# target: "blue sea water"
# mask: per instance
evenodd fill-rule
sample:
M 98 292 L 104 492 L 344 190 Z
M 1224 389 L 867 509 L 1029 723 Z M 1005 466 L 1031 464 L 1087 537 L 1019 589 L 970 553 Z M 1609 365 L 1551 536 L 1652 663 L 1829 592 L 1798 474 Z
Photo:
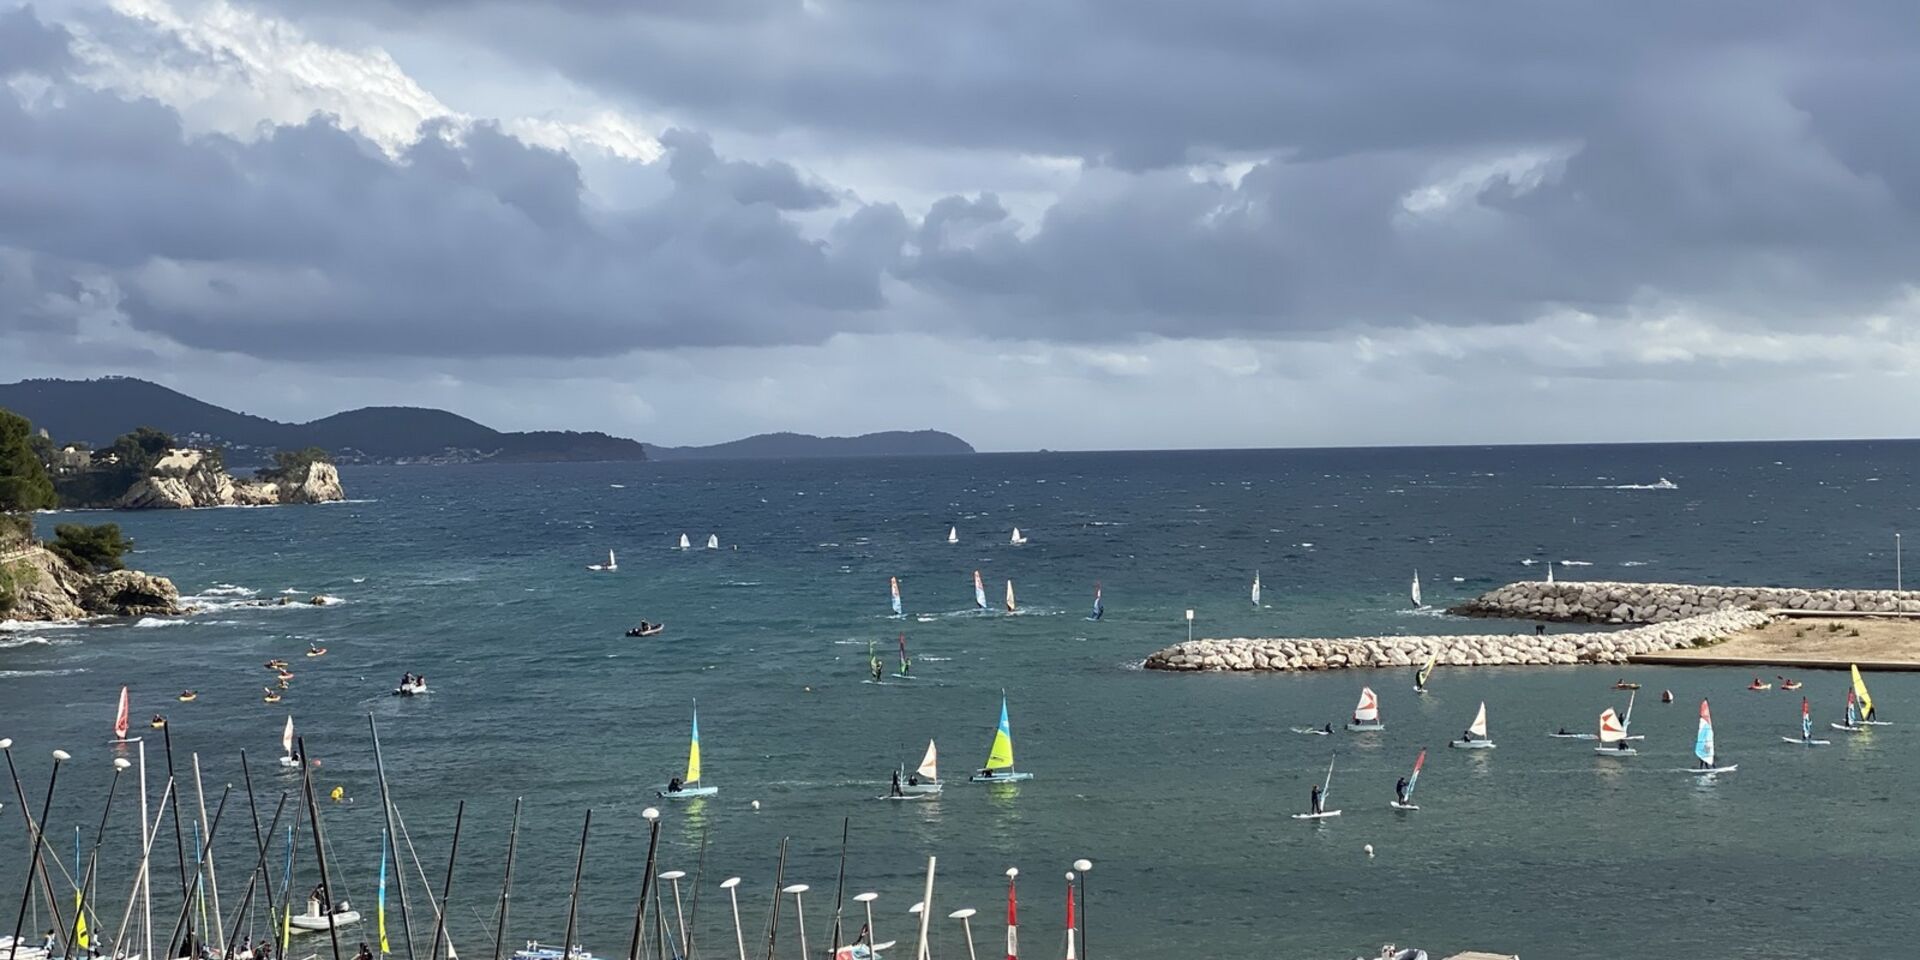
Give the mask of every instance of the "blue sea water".
M 93 828 L 108 777 L 106 732 L 120 683 L 132 685 L 136 726 L 155 711 L 170 716 L 177 764 L 199 752 L 213 808 L 246 749 L 264 804 L 298 782 L 277 770 L 279 728 L 291 712 L 319 767 L 317 790 L 339 785 L 357 803 L 323 804 L 337 889 L 371 906 L 381 824 L 366 717 L 377 717 L 397 801 L 437 884 L 457 801 L 468 801 L 449 922 L 462 956 L 487 956 L 512 801 L 525 799 L 508 942 L 560 939 L 582 815 L 593 809 L 578 938 L 603 955 L 624 951 L 645 852 L 644 807 L 663 807 L 662 868 L 705 869 L 696 928 L 708 952 L 732 948 L 721 878 L 739 874 L 749 943 L 763 922 L 780 838 L 792 838 L 786 882 L 808 882 L 808 938 L 825 942 L 843 817 L 850 818 L 848 888 L 877 890 L 880 938 L 907 941 L 927 855 L 938 855 L 936 953 L 963 955 L 953 908 L 976 906 L 981 949 L 998 950 L 1006 868 L 1021 869 L 1023 955 L 1060 956 L 1064 870 L 1090 857 L 1087 956 L 1349 957 L 1389 940 L 1435 950 L 1498 949 L 1530 957 L 1824 957 L 1904 951 L 1919 923 L 1920 850 L 1909 799 L 1920 785 L 1920 680 L 1909 674 L 1870 678 L 1889 726 L 1812 751 L 1778 742 L 1798 729 L 1798 696 L 1744 691 L 1751 670 L 1631 667 L 1441 669 L 1429 696 L 1415 697 L 1406 671 L 1257 676 L 1163 675 L 1136 668 L 1148 652 L 1184 637 L 1190 607 L 1196 636 L 1323 635 L 1531 630 L 1407 609 L 1413 569 L 1436 607 L 1557 565 L 1556 578 L 1890 587 L 1894 536 L 1913 519 L 1920 444 L 1880 442 L 1011 455 L 911 460 L 348 468 L 351 503 L 113 515 L 138 542 L 135 566 L 169 576 L 207 609 L 186 620 L 0 631 L 0 728 L 35 791 L 56 746 L 73 752 L 49 828 L 70 861 L 73 827 Z M 1591 726 L 1620 674 L 1677 695 L 1673 706 L 1642 697 L 1634 717 L 1643 755 L 1623 764 L 1546 731 Z M 892 767 L 914 764 L 937 738 L 948 792 L 933 803 L 880 803 Z M 963 780 L 984 759 L 1004 691 L 1025 784 L 988 789 Z M 651 792 L 681 770 L 696 697 L 710 801 L 662 805 Z M 1712 698 L 1720 752 L 1739 772 L 1703 783 L 1685 774 L 1700 698 Z M 1365 684 L 1380 693 L 1386 732 L 1306 738 L 1288 727 L 1342 720 Z M 223 905 L 231 910 L 252 857 L 244 820 L 219 833 Z M 887 657 L 902 632 L 917 657 L 914 681 L 865 684 L 868 643 Z M 122 795 L 102 884 L 123 899 L 135 819 Z M 1443 748 L 1485 699 L 1499 750 L 1464 754 Z M 1422 747 L 1432 748 L 1412 815 L 1388 810 L 1393 785 Z M 0 830 L 0 893 L 15 895 L 26 858 L 23 830 Z M 1844 675 L 1803 673 L 1821 724 L 1841 713 Z M 1337 753 L 1328 822 L 1291 821 Z M 261 703 L 268 657 L 290 658 L 296 677 L 282 704 Z M 386 695 L 403 671 L 425 672 L 435 693 L 415 700 Z M 254 607 L 244 601 L 319 594 L 339 604 Z M 622 637 L 641 618 L 668 624 L 660 638 Z M 891 619 L 887 586 L 899 576 L 908 617 Z M 1085 621 L 1096 582 L 1105 589 L 1106 619 Z M 995 612 L 972 610 L 976 568 Z M 997 612 L 1010 578 L 1022 610 Z M 616 549 L 618 573 L 586 570 Z M 1247 597 L 1257 569 L 1265 605 Z

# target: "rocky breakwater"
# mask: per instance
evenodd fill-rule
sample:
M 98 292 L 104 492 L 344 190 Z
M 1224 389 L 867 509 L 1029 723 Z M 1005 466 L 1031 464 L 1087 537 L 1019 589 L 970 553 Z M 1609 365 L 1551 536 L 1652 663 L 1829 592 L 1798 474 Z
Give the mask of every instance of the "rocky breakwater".
M 218 458 L 200 450 L 174 449 L 152 466 L 146 477 L 134 483 L 115 503 L 117 509 L 181 509 L 197 507 L 243 505 L 250 506 L 338 501 L 346 499 L 336 466 L 323 461 L 307 462 L 288 474 L 256 479 L 237 479 L 225 471 Z
M 1770 587 L 1712 586 L 1666 583 L 1525 581 L 1508 584 L 1447 610 L 1454 615 L 1551 621 L 1625 624 L 1673 622 L 1715 612 L 1739 610 L 1801 610 L 1840 613 L 1920 613 L 1920 591 L 1821 589 Z
M 1729 610 L 1612 632 L 1544 635 L 1534 633 L 1343 638 L 1246 638 L 1194 640 L 1163 649 L 1146 658 L 1147 669 L 1182 671 L 1303 671 L 1332 669 L 1418 666 L 1434 655 L 1440 664 L 1454 666 L 1561 665 L 1584 663 L 1622 663 L 1639 654 L 1709 645 L 1771 620 L 1769 614 L 1748 610 Z
M 94 616 L 169 616 L 187 612 L 180 606 L 178 592 L 171 580 L 133 570 L 116 570 L 94 573 L 77 570 L 64 559 L 43 547 L 36 546 L 8 551 L 0 562 L 0 620 L 51 621 L 79 619 Z

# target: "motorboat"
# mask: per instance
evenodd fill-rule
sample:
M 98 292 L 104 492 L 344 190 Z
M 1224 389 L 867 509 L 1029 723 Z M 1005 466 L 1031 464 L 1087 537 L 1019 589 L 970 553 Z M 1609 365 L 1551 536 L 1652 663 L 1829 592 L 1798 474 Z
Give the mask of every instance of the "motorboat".
M 359 923 L 362 914 L 352 908 L 345 898 L 333 904 L 330 912 L 325 910 L 318 899 L 309 896 L 304 913 L 294 915 L 287 921 L 293 929 L 308 932 L 326 931 L 330 927 L 337 928 Z
M 660 634 L 664 629 L 664 623 L 648 623 L 643 621 L 640 625 L 628 629 L 625 634 L 628 638 L 650 637 Z

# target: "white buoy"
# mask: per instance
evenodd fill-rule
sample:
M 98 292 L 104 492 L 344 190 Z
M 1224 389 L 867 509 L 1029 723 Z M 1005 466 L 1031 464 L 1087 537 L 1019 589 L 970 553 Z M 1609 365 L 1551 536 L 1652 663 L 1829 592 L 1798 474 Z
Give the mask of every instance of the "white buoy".
M 751 804 L 753 810 L 759 810 L 761 806 L 760 801 L 754 800 Z
M 1374 858 L 1375 854 L 1373 845 L 1371 843 L 1364 845 L 1364 853 L 1370 858 Z

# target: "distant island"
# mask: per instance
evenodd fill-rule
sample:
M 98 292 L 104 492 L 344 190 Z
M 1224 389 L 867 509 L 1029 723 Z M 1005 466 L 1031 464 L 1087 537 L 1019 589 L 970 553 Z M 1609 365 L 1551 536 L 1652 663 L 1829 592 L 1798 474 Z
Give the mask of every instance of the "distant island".
M 956 436 L 936 431 L 888 432 L 849 437 L 819 437 L 794 433 L 766 434 L 711 446 L 660 447 L 599 432 L 554 431 L 502 432 L 445 410 L 414 407 L 365 407 L 304 423 L 286 423 L 222 408 L 149 381 L 123 376 L 88 380 L 39 379 L 0 385 L 0 406 L 17 412 L 59 438 L 105 447 L 126 430 L 130 420 L 157 429 L 194 448 L 221 451 L 229 463 L 271 466 L 277 453 L 318 448 L 328 450 L 335 464 L 614 461 L 896 456 L 970 454 L 974 448 Z

